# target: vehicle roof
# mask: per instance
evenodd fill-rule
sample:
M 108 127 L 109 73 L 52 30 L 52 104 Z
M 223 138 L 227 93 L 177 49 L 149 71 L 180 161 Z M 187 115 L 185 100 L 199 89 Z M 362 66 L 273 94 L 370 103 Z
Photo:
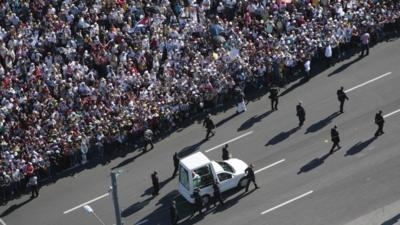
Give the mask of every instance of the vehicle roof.
M 201 152 L 197 152 L 197 153 L 192 154 L 180 160 L 180 164 L 182 165 L 189 170 L 193 170 L 206 165 L 210 163 L 211 162 L 210 159 Z
M 224 170 L 221 165 L 218 164 L 218 162 L 213 161 L 211 162 L 213 166 L 213 168 L 216 174 L 223 172 L 224 172 Z

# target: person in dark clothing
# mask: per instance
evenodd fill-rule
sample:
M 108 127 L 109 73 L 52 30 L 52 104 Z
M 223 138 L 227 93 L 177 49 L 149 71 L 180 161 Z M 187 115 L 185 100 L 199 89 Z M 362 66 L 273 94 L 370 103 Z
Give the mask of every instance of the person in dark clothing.
M 144 151 L 145 153 L 147 151 L 147 147 L 150 143 L 151 148 L 149 149 L 153 149 L 154 148 L 153 141 L 153 131 L 150 129 L 146 129 L 144 133 Z
M 271 87 L 270 93 L 269 97 L 271 101 L 271 107 L 272 111 L 278 110 L 277 105 L 278 107 L 278 92 L 279 92 L 277 87 Z
M 170 215 L 171 221 L 171 225 L 176 225 L 178 224 L 178 220 L 179 220 L 178 214 L 176 206 L 176 202 L 174 201 L 172 201 L 170 208 Z
M 220 190 L 218 184 L 218 183 L 216 180 L 213 184 L 213 202 L 214 208 L 217 204 L 218 201 L 221 204 L 219 205 L 224 205 L 224 203 L 222 199 Z
M 211 119 L 209 113 L 204 120 L 203 125 L 207 129 L 207 133 L 205 139 L 207 140 L 209 137 L 211 133 L 213 137 L 215 134 L 216 133 L 212 130 L 215 128 L 214 122 Z
M 155 171 L 151 174 L 151 178 L 153 186 L 153 194 L 152 192 L 153 197 L 157 196 L 159 193 L 159 178 L 158 180 L 157 172 Z
M 378 126 L 378 128 L 376 132 L 375 133 L 375 137 L 379 136 L 383 134 L 384 134 L 383 129 L 384 124 L 385 120 L 384 122 L 384 117 L 382 115 L 382 111 L 380 110 L 375 116 L 375 122 Z
M 331 130 L 331 139 L 333 143 L 333 145 L 329 153 L 331 154 L 333 153 L 335 148 L 338 147 L 339 150 L 342 147 L 339 144 L 340 140 L 339 133 L 337 130 L 337 126 L 335 125 Z
M 179 166 L 179 160 L 180 160 L 179 156 L 177 152 L 175 152 L 173 156 L 173 159 L 174 169 L 172 177 L 175 177 L 177 172 L 178 172 Z
M 245 192 L 247 192 L 251 182 L 253 182 L 254 185 L 256 190 L 257 189 L 259 188 L 257 184 L 256 185 L 255 176 L 254 169 L 253 171 L 254 166 L 253 164 L 249 164 L 251 165 L 245 170 L 246 176 L 248 180 L 246 187 Z
M 230 154 L 228 150 L 228 144 L 226 144 L 222 149 L 222 160 L 228 160 L 230 158 Z
M 343 113 L 343 109 L 345 100 L 349 100 L 349 99 L 345 92 L 344 93 L 344 89 L 342 86 L 337 92 L 337 96 L 340 103 L 340 113 Z
M 202 198 L 199 193 L 199 189 L 196 189 L 193 194 L 193 197 L 195 200 L 193 215 L 197 210 L 199 213 L 199 215 L 203 216 L 202 207 L 203 209 L 203 202 Z
M 299 120 L 299 127 L 302 127 L 304 123 L 305 119 L 305 111 L 303 107 L 302 108 L 302 104 L 300 101 L 296 107 L 296 114 Z

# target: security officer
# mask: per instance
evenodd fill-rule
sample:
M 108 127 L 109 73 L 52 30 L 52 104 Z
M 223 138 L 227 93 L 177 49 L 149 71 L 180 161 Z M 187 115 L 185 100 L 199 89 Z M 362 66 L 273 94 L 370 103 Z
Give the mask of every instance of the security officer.
M 151 178 L 153 186 L 153 194 L 152 192 L 153 197 L 157 196 L 159 193 L 159 178 L 158 180 L 157 172 L 155 171 L 151 174 Z
M 222 149 L 222 160 L 228 160 L 230 158 L 230 154 L 228 150 L 228 144 L 226 144 Z
M 218 183 L 216 180 L 213 184 L 213 202 L 214 208 L 217 204 L 217 200 L 220 204 L 220 205 L 224 205 L 224 203 L 222 199 L 220 190 L 218 184 Z
M 211 119 L 209 113 L 204 120 L 203 122 L 203 126 L 206 127 L 207 131 L 206 138 L 204 139 L 208 140 L 210 134 L 212 134 L 213 137 L 215 134 L 216 133 L 212 130 L 215 128 L 214 122 Z
M 148 151 L 147 150 L 147 145 L 150 144 L 152 150 L 154 148 L 153 143 L 153 131 L 149 128 L 145 130 L 144 135 L 144 152 Z
M 299 127 L 302 127 L 305 120 L 305 111 L 303 107 L 302 106 L 302 102 L 299 102 L 297 106 L 296 107 L 296 114 L 299 120 Z
M 277 105 L 278 107 L 278 92 L 279 92 L 277 87 L 275 86 L 273 86 L 272 88 L 271 86 L 270 93 L 269 97 L 271 101 L 271 107 L 272 111 L 277 110 L 278 110 Z
M 344 93 L 344 88 L 342 87 L 338 90 L 337 91 L 337 96 L 340 103 L 340 113 L 343 113 L 343 108 L 345 100 L 349 100 L 349 99 L 345 92 Z
M 254 166 L 253 164 L 249 164 L 251 165 L 245 170 L 246 176 L 248 180 L 246 187 L 245 192 L 247 192 L 250 184 L 252 181 L 255 187 L 255 189 L 258 189 L 259 188 L 257 184 L 256 183 L 255 179 Z
M 382 112 L 381 110 L 376 114 L 375 118 L 375 122 L 378 126 L 378 128 L 376 132 L 375 133 L 375 137 L 379 136 L 380 135 L 384 134 L 383 130 L 384 122 L 385 122 L 383 116 L 382 117 Z
M 174 178 L 175 177 L 177 172 L 178 172 L 179 166 L 179 156 L 177 152 L 175 152 L 173 156 L 174 171 L 173 172 L 172 178 Z
M 339 133 L 337 130 L 337 126 L 335 125 L 331 130 L 331 139 L 333 143 L 333 145 L 329 153 L 330 154 L 332 154 L 333 153 L 335 148 L 338 147 L 339 150 L 342 147 L 339 144 L 340 140 Z
M 203 209 L 203 200 L 199 193 L 200 190 L 198 188 L 194 190 L 193 197 L 195 199 L 194 210 L 193 215 L 197 210 L 199 213 L 199 215 L 203 216 L 202 207 Z
M 176 206 L 176 202 L 174 201 L 172 201 L 170 208 L 170 212 L 171 224 L 173 225 L 177 225 L 178 221 L 179 217 L 178 219 L 178 214 Z

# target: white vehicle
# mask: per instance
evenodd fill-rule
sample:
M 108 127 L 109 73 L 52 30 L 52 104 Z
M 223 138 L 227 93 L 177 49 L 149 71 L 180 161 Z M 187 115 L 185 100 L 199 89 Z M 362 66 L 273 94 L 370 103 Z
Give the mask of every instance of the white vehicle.
M 246 163 L 241 160 L 233 158 L 228 160 L 216 162 L 217 161 L 212 161 L 201 152 L 197 152 L 180 160 L 179 177 L 179 192 L 185 199 L 191 203 L 194 203 L 194 198 L 192 197 L 194 190 L 198 188 L 200 191 L 199 193 L 202 197 L 204 203 L 208 203 L 213 194 L 213 190 L 212 183 L 217 180 L 221 193 L 234 188 L 239 187 L 241 188 L 246 186 L 247 180 L 245 170 L 248 166 Z

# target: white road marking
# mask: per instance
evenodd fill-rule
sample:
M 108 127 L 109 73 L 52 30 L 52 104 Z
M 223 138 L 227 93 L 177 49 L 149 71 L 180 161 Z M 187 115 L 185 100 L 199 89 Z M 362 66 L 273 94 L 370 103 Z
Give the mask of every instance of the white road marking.
M 276 206 L 272 208 L 262 212 L 261 214 L 263 215 L 272 211 L 276 209 L 286 205 L 297 200 L 306 196 L 314 192 L 313 191 L 313 190 L 310 191 L 294 198 L 283 203 Z
M 253 133 L 253 131 L 250 131 L 237 137 L 227 141 L 221 144 L 207 150 L 205 150 L 206 153 L 216 149 L 220 147 L 225 145 L 226 144 L 230 143 L 244 137 L 249 135 Z
M 67 214 L 71 212 L 84 206 L 96 201 L 105 197 L 109 195 L 109 193 L 106 193 L 102 195 L 91 200 L 81 204 L 75 207 L 70 209 L 63 212 L 63 214 Z
M 0 222 L 2 225 L 6 225 L 6 224 L 0 217 Z
M 148 222 L 148 219 L 146 219 L 144 220 L 139 222 L 134 225 L 140 225 L 145 223 Z
M 395 111 L 394 111 L 383 116 L 385 118 L 400 112 L 400 109 L 399 109 Z
M 274 166 L 279 164 L 285 161 L 285 159 L 281 159 L 283 160 L 280 160 L 267 166 L 257 170 L 254 172 L 256 174 L 260 172 L 262 172 L 262 171 Z
M 347 93 L 359 88 L 375 81 L 382 78 L 387 76 L 393 73 L 391 72 L 387 72 L 389 73 L 386 73 L 370 80 L 360 84 L 356 86 L 346 90 L 344 91 Z

